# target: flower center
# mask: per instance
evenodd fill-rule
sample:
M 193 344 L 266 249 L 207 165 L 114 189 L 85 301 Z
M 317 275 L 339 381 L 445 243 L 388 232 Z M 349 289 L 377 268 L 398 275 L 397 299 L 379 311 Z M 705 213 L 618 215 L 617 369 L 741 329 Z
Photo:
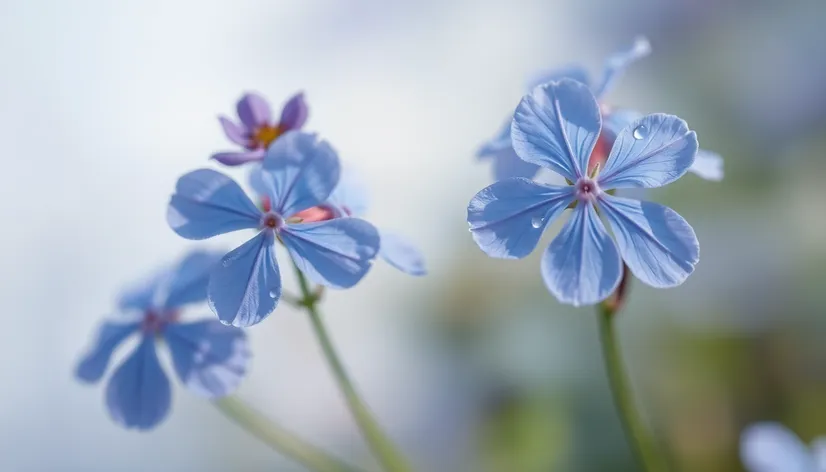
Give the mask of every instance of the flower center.
M 277 230 L 282 227 L 284 222 L 282 217 L 276 213 L 271 211 L 268 211 L 262 215 L 259 226 L 263 229 L 268 229 Z
M 144 333 L 151 334 L 158 334 L 163 330 L 165 326 L 178 320 L 180 316 L 180 312 L 176 310 L 163 311 L 149 310 L 144 315 L 144 317 L 141 323 L 141 329 Z
M 595 200 L 601 193 L 601 190 L 596 182 L 590 178 L 586 177 L 582 177 L 575 183 L 576 198 L 580 201 L 586 202 Z
M 280 126 L 263 125 L 256 129 L 251 138 L 257 148 L 261 148 L 265 149 L 283 133 L 283 131 Z
M 303 222 L 314 222 L 327 221 L 335 218 L 338 216 L 335 210 L 325 205 L 313 207 L 300 211 L 294 215 L 295 218 L 299 218 Z

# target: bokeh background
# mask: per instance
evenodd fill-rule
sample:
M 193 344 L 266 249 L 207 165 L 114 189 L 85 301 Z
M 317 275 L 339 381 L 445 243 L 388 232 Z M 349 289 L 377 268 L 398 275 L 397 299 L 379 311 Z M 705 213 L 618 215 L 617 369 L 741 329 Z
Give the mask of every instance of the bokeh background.
M 726 157 L 726 181 L 714 184 L 690 175 L 648 196 L 679 211 L 696 229 L 703 253 L 695 274 L 680 288 L 659 291 L 635 284 L 618 326 L 638 404 L 679 471 L 739 471 L 738 438 L 743 426 L 758 420 L 780 420 L 808 440 L 826 432 L 826 301 L 826 185 L 826 4 L 821 0 L 569 0 L 547 1 L 447 0 L 390 1 L 386 0 L 143 0 L 1 0 L 0 7 L 0 130 L 2 165 L 0 296 L 6 321 L 0 337 L 0 471 L 298 471 L 302 468 L 274 453 L 182 388 L 175 389 L 172 415 L 152 433 L 127 432 L 111 423 L 103 406 L 103 386 L 88 387 L 73 380 L 74 365 L 123 286 L 193 246 L 167 229 L 164 207 L 179 174 L 208 165 L 211 152 L 230 148 L 216 123 L 244 91 L 257 90 L 278 106 L 295 91 L 304 90 L 312 110 L 307 129 L 320 132 L 368 182 L 373 198 L 370 220 L 416 239 L 427 257 L 431 275 L 416 280 L 379 263 L 356 289 L 331 293 L 323 308 L 335 342 L 373 411 L 421 472 L 635 471 L 636 467 L 611 402 L 600 358 L 594 312 L 559 305 L 541 284 L 538 253 L 521 261 L 490 260 L 472 243 L 464 217 L 468 199 L 491 180 L 489 167 L 473 157 L 480 143 L 495 132 L 535 71 L 577 62 L 598 74 L 604 57 L 644 34 L 652 40 L 653 54 L 633 67 L 609 97 L 612 104 L 681 115 L 698 132 L 702 146 Z M 376 469 L 322 360 L 305 315 L 284 305 L 267 321 L 249 330 L 255 355 L 251 375 L 238 393 L 272 418 L 351 461 Z M 206 247 L 230 248 L 248 235 L 234 234 L 204 243 Z M 206 305 L 188 313 L 209 316 Z

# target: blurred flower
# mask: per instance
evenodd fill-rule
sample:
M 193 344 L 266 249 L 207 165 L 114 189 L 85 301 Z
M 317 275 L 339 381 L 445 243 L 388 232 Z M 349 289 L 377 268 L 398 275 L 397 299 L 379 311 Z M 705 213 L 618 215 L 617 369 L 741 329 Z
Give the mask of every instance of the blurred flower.
M 765 422 L 749 426 L 741 435 L 741 459 L 749 472 L 826 472 L 826 437 L 817 438 L 809 448 L 791 431 L 779 423 Z
M 663 186 L 678 179 L 690 168 L 697 151 L 696 135 L 683 120 L 671 115 L 653 114 L 636 121 L 618 133 L 604 167 L 598 162 L 590 166 L 601 130 L 599 104 L 585 84 L 569 79 L 536 87 L 516 108 L 512 130 L 514 150 L 524 160 L 553 170 L 565 177 L 570 185 L 558 186 L 540 184 L 523 177 L 502 180 L 482 190 L 472 199 L 468 208 L 468 220 L 473 237 L 482 250 L 492 257 L 522 258 L 534 250 L 544 229 L 568 207 L 573 207 L 572 217 L 546 251 L 542 259 L 542 274 L 547 287 L 559 301 L 575 305 L 596 303 L 607 298 L 620 282 L 623 260 L 635 276 L 650 286 L 661 288 L 678 286 L 691 274 L 699 258 L 699 246 L 692 227 L 673 210 L 658 204 L 613 196 L 607 190 L 621 188 L 651 188 Z M 597 208 L 609 222 L 618 244 L 619 253 L 597 214 Z
M 288 131 L 300 129 L 306 121 L 308 113 L 308 108 L 305 102 L 303 93 L 299 93 L 290 98 L 284 106 L 278 123 L 272 121 L 270 106 L 264 98 L 254 93 L 247 93 L 239 100 L 236 107 L 240 125 L 223 116 L 218 118 L 228 139 L 237 144 L 244 147 L 246 151 L 216 153 L 211 157 L 224 165 L 235 166 L 250 162 L 263 160 L 267 148 L 278 138 Z
M 542 73 L 529 86 L 529 91 L 538 85 L 567 78 L 577 81 L 588 86 L 599 100 L 611 89 L 628 66 L 634 62 L 648 55 L 651 49 L 647 39 L 640 37 L 629 50 L 616 53 L 607 59 L 603 74 L 598 83 L 592 82 L 587 71 L 580 67 L 574 66 Z M 539 170 L 539 166 L 520 159 L 513 148 L 511 137 L 511 120 L 508 120 L 494 138 L 483 144 L 477 154 L 477 158 L 493 160 L 494 178 L 498 180 L 513 177 L 534 178 Z M 619 132 L 642 117 L 642 114 L 631 110 L 614 109 L 604 104 L 600 109 L 604 128 L 597 141 L 596 148 L 592 156 L 592 164 L 598 161 L 604 162 Z M 690 170 L 704 179 L 718 181 L 723 179 L 723 162 L 720 156 L 706 150 L 699 150 Z
M 83 382 L 94 383 L 101 379 L 115 350 L 132 335 L 138 334 L 140 338 L 138 346 L 116 370 L 109 381 L 106 390 L 106 403 L 112 419 L 124 427 L 144 430 L 153 428 L 165 418 L 170 408 L 171 398 L 170 383 L 160 364 L 156 350 L 156 341 L 163 339 L 169 348 L 176 373 L 187 388 L 206 398 L 216 398 L 230 394 L 238 387 L 245 373 L 250 356 L 245 335 L 241 330 L 226 326 L 214 319 L 182 324 L 179 320 L 181 308 L 185 305 L 206 300 L 208 273 L 221 260 L 218 254 L 196 251 L 191 253 L 175 266 L 159 273 L 146 282 L 124 293 L 119 300 L 119 309 L 128 312 L 137 312 L 137 316 L 104 323 L 92 348 L 83 358 L 76 369 L 76 377 Z
M 348 217 L 309 223 L 294 217 L 297 213 L 324 203 L 338 183 L 340 171 L 338 157 L 333 149 L 314 135 L 295 131 L 287 134 L 269 147 L 260 178 L 270 205 L 262 212 L 246 195 L 237 183 L 224 174 L 206 168 L 190 172 L 179 179 L 168 209 L 167 218 L 169 224 L 176 233 L 188 239 L 203 239 L 242 229 L 257 229 L 259 234 L 226 255 L 211 276 L 208 288 L 208 301 L 222 322 L 242 327 L 254 325 L 262 320 L 274 310 L 281 296 L 282 284 L 274 249 L 276 238 L 285 245 L 298 268 L 313 282 L 335 288 L 347 288 L 356 284 L 368 271 L 379 247 L 379 234 L 372 225 L 360 219 Z

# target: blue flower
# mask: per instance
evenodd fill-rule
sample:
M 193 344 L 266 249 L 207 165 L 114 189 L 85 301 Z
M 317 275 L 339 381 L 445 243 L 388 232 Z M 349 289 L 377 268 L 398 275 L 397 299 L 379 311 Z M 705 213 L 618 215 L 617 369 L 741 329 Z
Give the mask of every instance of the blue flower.
M 513 143 L 516 153 L 525 161 L 548 168 L 560 174 L 571 183 L 567 186 L 543 185 L 522 177 L 501 180 L 482 190 L 472 199 L 468 208 L 468 221 L 475 241 L 489 256 L 503 258 L 522 258 L 534 250 L 544 229 L 567 208 L 574 207 L 571 218 L 543 255 L 541 269 L 544 280 L 551 293 L 562 302 L 576 305 L 597 303 L 608 297 L 620 282 L 623 259 L 635 276 L 650 286 L 661 288 L 678 286 L 691 274 L 699 258 L 699 244 L 690 225 L 672 209 L 654 203 L 617 197 L 606 192 L 612 189 L 638 187 L 650 188 L 663 186 L 680 178 L 693 163 L 698 146 L 696 135 L 683 120 L 671 115 L 653 114 L 641 118 L 619 132 L 605 164 L 588 165 L 602 128 L 598 103 L 588 87 L 578 81 L 563 79 L 536 88 L 523 98 L 516 110 L 512 128 Z M 607 220 L 616 238 L 616 245 L 610 237 L 596 211 Z
M 650 53 L 650 45 L 645 38 L 638 38 L 629 50 L 619 52 L 609 57 L 606 61 L 602 78 L 596 83 L 591 81 L 588 73 L 582 67 L 574 66 L 542 73 L 527 88 L 531 90 L 538 85 L 567 78 L 578 81 L 590 87 L 594 95 L 600 100 L 613 86 L 628 66 Z M 492 159 L 494 178 L 498 180 L 513 177 L 534 178 L 539 170 L 539 166 L 521 159 L 513 149 L 510 132 L 512 120 L 508 119 L 496 136 L 484 144 L 477 153 L 478 159 Z M 599 137 L 591 163 L 599 161 L 604 163 L 607 153 L 620 131 L 643 116 L 638 112 L 622 109 L 614 109 L 603 104 L 600 110 L 603 121 L 603 132 Z M 723 179 L 723 161 L 719 155 L 705 150 L 699 150 L 694 163 L 689 170 L 704 179 L 718 181 Z
M 209 270 L 219 262 L 221 256 L 205 252 L 192 252 L 175 266 L 163 271 L 123 294 L 119 301 L 119 309 L 128 314 L 121 319 L 104 322 L 91 349 L 82 359 L 76 370 L 76 377 L 83 382 L 94 383 L 101 379 L 115 350 L 133 334 L 140 337 L 137 347 L 115 371 L 109 380 L 106 390 L 106 405 L 113 420 L 124 427 L 145 430 L 153 428 L 165 418 L 170 409 L 171 399 L 170 383 L 160 364 L 156 350 L 156 341 L 163 339 L 169 348 L 174 369 L 183 384 L 190 390 L 206 398 L 218 398 L 232 393 L 239 385 L 246 372 L 250 355 L 245 334 L 239 329 L 226 326 L 214 319 L 182 324 L 179 320 L 181 308 L 185 305 L 205 300 Z
M 251 326 L 261 321 L 274 310 L 281 296 L 282 286 L 278 263 L 275 257 L 275 240 L 283 243 L 297 267 L 313 282 L 335 288 L 348 288 L 356 284 L 368 271 L 379 247 L 379 234 L 372 225 L 358 218 L 338 218 L 333 220 L 308 223 L 294 217 L 298 212 L 324 203 L 337 185 L 340 171 L 338 159 L 333 149 L 314 135 L 293 131 L 276 140 L 268 149 L 261 177 L 270 206 L 261 211 L 246 195 L 237 183 L 222 173 L 207 169 L 196 170 L 181 177 L 169 205 L 167 216 L 168 223 L 177 234 L 188 239 L 203 239 L 242 229 L 257 229 L 257 235 L 226 255 L 211 275 L 208 288 L 208 302 L 221 321 L 240 327 Z
M 749 472 L 826 472 L 826 437 L 817 438 L 808 448 L 792 431 L 777 423 L 767 422 L 750 425 L 741 435 L 741 459 Z

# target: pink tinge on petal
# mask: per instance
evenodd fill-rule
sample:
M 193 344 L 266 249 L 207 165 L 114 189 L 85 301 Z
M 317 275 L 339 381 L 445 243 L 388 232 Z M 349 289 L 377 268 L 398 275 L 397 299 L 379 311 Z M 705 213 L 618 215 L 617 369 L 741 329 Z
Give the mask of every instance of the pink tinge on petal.
M 609 142 L 605 132 L 601 132 L 590 156 L 588 166 L 588 174 L 593 171 L 594 167 L 598 164 L 600 168 L 604 168 L 613 143 Z
M 317 206 L 299 212 L 292 216 L 295 218 L 300 218 L 304 222 L 316 222 L 332 220 L 337 217 L 336 213 L 333 209 L 326 206 Z

